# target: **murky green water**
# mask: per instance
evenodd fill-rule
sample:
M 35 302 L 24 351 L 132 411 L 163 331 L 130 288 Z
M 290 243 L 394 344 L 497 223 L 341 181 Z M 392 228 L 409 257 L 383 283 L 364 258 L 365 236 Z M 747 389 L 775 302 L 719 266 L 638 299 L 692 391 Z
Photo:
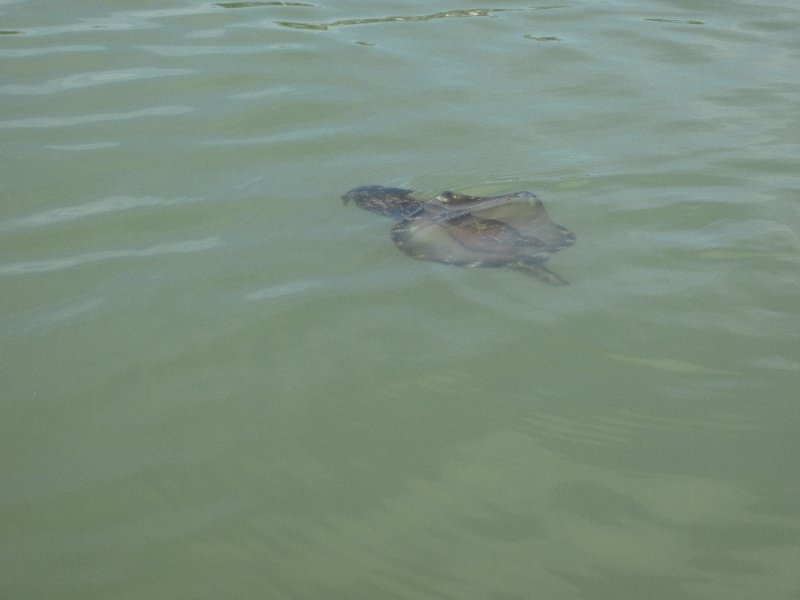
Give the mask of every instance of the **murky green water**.
M 789 599 L 800 595 L 800 455 L 798 449 L 800 358 L 800 127 L 800 11 L 791 2 L 617 1 L 556 4 L 417 2 L 61 2 L 0 0 L 0 74 L 0 300 L 2 597 L 21 599 L 571 599 Z M 528 189 L 542 197 L 553 219 L 576 232 L 579 242 L 548 262 L 571 286 L 558 288 L 505 269 L 467 269 L 415 261 L 399 253 L 388 237 L 391 221 L 340 203 L 341 193 L 361 184 L 405 186 L 424 198 L 445 189 L 488 195 Z

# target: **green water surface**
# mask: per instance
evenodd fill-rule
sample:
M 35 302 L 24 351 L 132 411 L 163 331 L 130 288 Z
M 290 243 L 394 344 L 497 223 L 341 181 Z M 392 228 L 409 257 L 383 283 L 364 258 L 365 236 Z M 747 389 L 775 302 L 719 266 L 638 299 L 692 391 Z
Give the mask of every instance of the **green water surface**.
M 676 0 L 551 3 L 410 1 L 268 2 L 0 0 L 0 421 L 0 596 L 11 599 L 566 600 L 781 600 L 800 596 L 800 275 L 800 9 L 790 2 Z M 506 269 L 467 269 L 413 260 L 397 251 L 389 237 L 390 220 L 341 204 L 340 194 L 365 183 L 407 187 L 424 199 L 446 189 L 486 196 L 528 189 L 542 198 L 553 220 L 573 230 L 579 240 L 547 263 L 572 285 L 559 288 Z

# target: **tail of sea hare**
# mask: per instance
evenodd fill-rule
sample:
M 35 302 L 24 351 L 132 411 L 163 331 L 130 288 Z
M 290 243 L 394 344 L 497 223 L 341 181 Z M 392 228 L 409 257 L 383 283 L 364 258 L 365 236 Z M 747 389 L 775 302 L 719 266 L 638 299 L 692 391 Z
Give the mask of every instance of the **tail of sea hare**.
M 532 264 L 520 262 L 513 262 L 506 265 L 508 268 L 525 273 L 552 285 L 564 286 L 569 284 L 568 282 L 555 273 L 541 265 L 537 264 Z

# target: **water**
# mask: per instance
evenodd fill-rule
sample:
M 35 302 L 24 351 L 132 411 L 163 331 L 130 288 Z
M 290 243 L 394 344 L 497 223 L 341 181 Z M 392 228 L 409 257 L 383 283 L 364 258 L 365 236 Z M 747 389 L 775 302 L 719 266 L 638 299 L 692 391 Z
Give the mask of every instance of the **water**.
M 800 593 L 800 461 L 797 453 L 800 219 L 798 208 L 800 13 L 791 3 L 681 1 L 533 4 L 513 0 L 475 5 L 408 2 L 42 2 L 0 1 L 0 138 L 3 200 L 0 204 L 0 360 L 2 379 L 2 589 L 7 598 L 568 599 L 702 599 L 797 598 Z M 541 196 L 553 220 L 575 230 L 579 241 L 547 264 L 572 284 L 560 289 L 505 269 L 465 269 L 411 260 L 397 251 L 387 235 L 391 222 L 339 202 L 341 193 L 365 183 L 410 187 L 422 198 L 449 189 L 488 196 L 526 189 Z

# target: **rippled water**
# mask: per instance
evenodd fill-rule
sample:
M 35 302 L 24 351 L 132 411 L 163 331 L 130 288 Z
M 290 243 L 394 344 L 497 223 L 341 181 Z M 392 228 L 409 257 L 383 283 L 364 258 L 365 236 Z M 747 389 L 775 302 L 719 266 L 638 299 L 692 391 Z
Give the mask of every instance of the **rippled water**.
M 2 592 L 7 598 L 574 599 L 795 599 L 800 593 L 799 300 L 800 10 L 790 3 L 692 1 L 456 4 L 440 2 L 62 2 L 0 0 L 0 138 L 3 200 L 0 204 L 0 366 L 2 377 Z M 341 193 L 364 183 L 409 187 L 422 199 L 448 189 L 485 196 L 527 189 L 541 196 L 553 220 L 574 230 L 579 240 L 547 263 L 572 285 L 558 288 L 506 269 L 468 269 L 411 260 L 388 239 L 391 221 L 340 203 Z

